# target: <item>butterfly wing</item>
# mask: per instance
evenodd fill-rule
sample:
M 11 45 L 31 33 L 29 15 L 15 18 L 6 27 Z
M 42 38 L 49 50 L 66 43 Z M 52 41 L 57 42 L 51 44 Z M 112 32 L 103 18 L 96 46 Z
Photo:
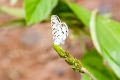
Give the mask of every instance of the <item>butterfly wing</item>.
M 51 22 L 52 32 L 53 36 L 54 44 L 61 45 L 59 44 L 64 44 L 64 41 L 68 35 L 68 28 L 66 24 L 67 23 L 62 22 L 61 24 L 61 21 L 57 15 L 52 15 L 51 18 Z
M 61 23 L 61 21 L 57 15 L 52 15 L 51 18 L 51 27 L 54 28 Z
M 60 45 L 61 43 L 61 35 L 60 37 L 61 32 L 61 28 L 60 28 L 61 26 L 61 22 L 58 16 L 56 15 L 52 15 L 51 18 L 51 22 L 52 32 L 53 36 L 54 44 Z
M 68 35 L 68 27 L 65 22 L 62 22 L 61 24 L 62 34 L 63 37 L 62 37 L 64 41 Z

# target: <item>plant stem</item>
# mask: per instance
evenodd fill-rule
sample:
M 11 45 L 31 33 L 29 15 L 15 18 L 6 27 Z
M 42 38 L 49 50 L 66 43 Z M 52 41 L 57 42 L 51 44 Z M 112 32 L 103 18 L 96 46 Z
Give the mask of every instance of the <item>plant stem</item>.
M 82 67 L 81 70 L 84 71 L 85 74 L 89 76 L 91 80 L 97 80 L 86 68 Z
M 88 70 L 84 68 L 79 60 L 75 58 L 67 52 L 64 50 L 59 46 L 55 44 L 53 44 L 53 46 L 54 50 L 58 53 L 61 58 L 65 58 L 66 63 L 71 66 L 72 69 L 81 73 L 83 73 L 87 74 L 90 78 L 92 80 L 97 80 Z

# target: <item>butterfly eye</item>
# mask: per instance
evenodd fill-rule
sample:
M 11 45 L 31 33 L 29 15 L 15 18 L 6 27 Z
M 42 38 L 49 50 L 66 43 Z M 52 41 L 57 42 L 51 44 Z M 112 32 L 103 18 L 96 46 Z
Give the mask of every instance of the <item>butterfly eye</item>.
M 68 35 L 68 27 L 65 22 L 61 22 L 60 18 L 56 15 L 52 15 L 51 18 L 51 22 L 52 32 L 53 36 L 54 44 L 60 45 L 66 43 L 64 42 L 66 38 Z

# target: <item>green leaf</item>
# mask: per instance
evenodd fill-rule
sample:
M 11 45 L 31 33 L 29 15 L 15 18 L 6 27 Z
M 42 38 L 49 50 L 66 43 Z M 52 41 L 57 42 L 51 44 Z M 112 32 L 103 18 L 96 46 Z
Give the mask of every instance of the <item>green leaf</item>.
M 84 67 L 88 69 L 89 73 L 90 71 L 92 75 L 93 74 L 97 79 L 98 80 L 117 80 L 115 76 L 112 72 L 113 71 L 111 71 L 103 64 L 103 60 L 102 55 L 101 57 L 95 49 L 94 49 L 92 50 L 91 50 L 84 54 L 82 58 L 82 63 Z M 90 78 L 84 74 L 82 76 L 82 80 L 90 80 Z
M 91 13 L 89 11 L 78 5 L 70 2 L 66 2 L 70 8 L 73 12 L 80 20 L 81 21 L 87 26 L 89 26 L 89 24 Z
M 103 53 L 103 55 L 110 66 L 114 71 L 119 78 L 120 78 L 120 70 L 119 72 L 120 68 L 120 60 L 119 58 L 120 56 L 119 51 L 120 53 L 119 46 L 120 48 L 120 43 L 119 39 L 120 39 L 119 33 L 120 35 L 119 29 L 120 31 L 120 25 L 119 23 L 109 19 L 104 18 L 100 16 L 99 15 L 97 19 L 98 23 L 97 24 L 95 19 L 92 20 L 93 17 L 94 19 L 96 15 L 95 15 L 93 10 L 93 13 L 91 17 L 91 21 L 89 22 L 93 25 L 90 25 L 91 35 L 93 38 L 94 45 L 100 46 L 98 47 L 101 48 L 97 51 L 101 51 L 99 52 Z M 95 32 L 94 33 L 94 34 L 91 33 Z M 96 40 L 97 38 L 97 42 Z M 102 26 L 99 26 L 100 25 Z
M 93 35 L 97 35 L 95 37 L 98 42 L 96 43 L 98 43 L 97 46 L 99 46 L 100 50 L 100 51 L 102 54 L 104 58 L 108 64 L 117 76 L 118 77 L 120 78 L 120 23 L 117 22 L 113 20 L 107 18 L 101 17 L 103 16 L 98 16 L 96 22 L 95 30 L 95 34 Z M 89 26 L 91 15 L 91 13 L 87 10 L 81 7 L 80 6 L 73 3 L 67 2 L 68 5 L 73 11 L 82 22 L 87 26 Z M 93 41 L 94 43 L 94 38 Z
M 28 25 L 39 22 L 43 21 L 47 16 L 48 18 L 48 16 L 56 5 L 57 5 L 58 1 L 59 0 L 25 0 L 24 6 L 26 14 L 26 20 L 28 24 Z

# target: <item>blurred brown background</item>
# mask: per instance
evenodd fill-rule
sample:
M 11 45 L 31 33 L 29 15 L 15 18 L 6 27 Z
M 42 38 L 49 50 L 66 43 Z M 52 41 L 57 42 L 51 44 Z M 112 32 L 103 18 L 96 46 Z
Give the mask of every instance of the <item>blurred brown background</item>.
M 80 80 L 80 75 L 71 69 L 70 66 L 67 65 L 64 60 L 59 57 L 57 53 L 53 50 L 52 45 L 53 42 L 52 37 L 51 29 L 50 24 L 50 20 L 49 22 L 41 23 L 31 26 L 22 28 L 18 28 L 18 25 L 14 25 L 0 28 L 0 80 Z M 95 8 L 99 8 L 100 13 L 103 14 L 110 12 L 113 14 L 112 18 L 118 21 L 120 21 L 120 17 L 119 19 L 120 13 L 120 9 L 119 11 L 120 4 L 120 0 L 71 0 L 74 2 L 81 5 L 86 8 L 90 10 L 92 10 Z M 79 59 L 80 59 L 83 52 L 82 51 L 80 45 L 79 40 L 75 40 L 77 41 L 73 44 L 71 44 L 71 40 L 69 36 L 66 40 L 66 44 L 62 47 L 69 52 L 75 57 Z M 2 24 L 8 21 L 16 19 L 15 17 L 9 15 L 4 13 L 0 13 L 0 24 Z M 4 5 L 12 7 L 22 7 L 22 0 L 19 0 L 14 6 L 10 6 L 10 0 L 0 0 L 0 5 Z M 92 48 L 93 46 L 90 40 L 83 36 L 84 38 L 88 49 Z

